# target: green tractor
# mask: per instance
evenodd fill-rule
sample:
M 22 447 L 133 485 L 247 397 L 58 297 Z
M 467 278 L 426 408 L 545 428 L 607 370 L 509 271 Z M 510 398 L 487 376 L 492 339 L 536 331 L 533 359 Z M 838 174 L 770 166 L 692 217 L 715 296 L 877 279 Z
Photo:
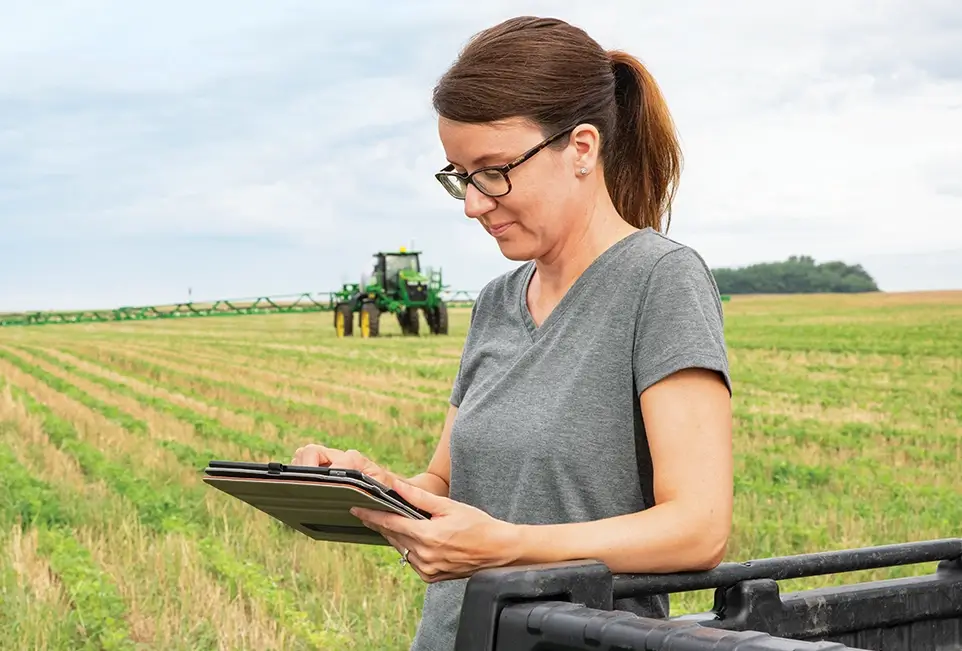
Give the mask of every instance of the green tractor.
M 352 336 L 354 329 L 354 313 L 358 314 L 359 333 L 361 337 L 375 337 L 379 335 L 380 318 L 383 313 L 394 313 L 404 335 L 417 336 L 420 331 L 420 314 L 423 310 L 428 329 L 433 334 L 448 334 L 448 319 L 447 308 L 441 297 L 443 286 L 440 270 L 428 275 L 422 272 L 418 251 L 409 252 L 403 246 L 398 252 L 376 252 L 373 274 L 369 279 L 362 279 L 361 283 L 346 284 L 335 295 L 336 304 L 334 313 L 335 327 L 338 337 Z

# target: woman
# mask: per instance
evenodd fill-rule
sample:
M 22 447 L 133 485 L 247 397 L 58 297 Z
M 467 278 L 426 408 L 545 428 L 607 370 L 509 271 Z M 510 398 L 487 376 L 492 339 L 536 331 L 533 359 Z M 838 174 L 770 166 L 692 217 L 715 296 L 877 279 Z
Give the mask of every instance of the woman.
M 636 59 L 622 52 L 606 52 L 584 32 L 559 20 L 525 17 L 508 20 L 475 36 L 433 92 L 440 136 L 449 164 L 437 174 L 440 182 L 491 235 L 507 258 L 526 263 L 490 282 L 477 298 L 439 444 L 425 473 L 403 480 L 355 451 L 310 445 L 298 449 L 291 463 L 354 467 L 392 484 L 401 495 L 434 515 L 428 522 L 377 512 L 355 512 L 367 525 L 383 533 L 429 586 L 413 649 L 453 649 L 465 577 L 482 568 L 589 558 L 601 560 L 615 572 L 664 572 L 711 569 L 723 559 L 730 530 L 732 506 L 731 393 L 720 300 L 711 274 L 698 253 L 659 234 L 678 179 L 681 157 L 668 110 L 652 77 Z M 620 601 L 616 607 L 655 617 L 668 616 L 666 597 Z

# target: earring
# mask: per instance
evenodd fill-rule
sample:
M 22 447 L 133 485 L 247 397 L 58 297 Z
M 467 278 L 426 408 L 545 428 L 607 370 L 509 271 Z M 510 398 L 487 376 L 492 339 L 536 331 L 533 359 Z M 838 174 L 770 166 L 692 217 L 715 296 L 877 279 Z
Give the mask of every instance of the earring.
M 588 172 L 587 168 L 583 167 L 579 170 L 582 175 L 586 175 Z

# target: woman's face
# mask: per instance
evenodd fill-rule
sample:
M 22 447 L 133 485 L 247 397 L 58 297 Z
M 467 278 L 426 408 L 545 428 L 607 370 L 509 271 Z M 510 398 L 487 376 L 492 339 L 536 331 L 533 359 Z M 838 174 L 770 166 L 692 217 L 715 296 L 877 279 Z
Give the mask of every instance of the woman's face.
M 478 220 L 488 233 L 495 238 L 502 252 L 508 259 L 520 261 L 540 258 L 546 255 L 565 238 L 578 218 L 586 213 L 588 192 L 579 169 L 583 166 L 591 167 L 592 146 L 590 138 L 565 134 L 551 147 L 542 150 L 508 172 L 512 190 L 507 195 L 491 198 L 469 183 L 464 201 L 465 216 Z M 514 120 L 496 124 L 469 124 L 454 122 L 441 118 L 439 122 L 439 134 L 447 159 L 459 173 L 472 172 L 480 167 L 507 164 L 545 139 L 539 129 L 525 122 Z

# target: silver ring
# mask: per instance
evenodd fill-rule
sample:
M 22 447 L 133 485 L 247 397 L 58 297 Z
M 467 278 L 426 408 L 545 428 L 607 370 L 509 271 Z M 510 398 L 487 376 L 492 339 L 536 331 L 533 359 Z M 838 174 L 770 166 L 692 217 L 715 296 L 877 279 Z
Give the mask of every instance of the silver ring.
M 410 550 L 405 549 L 402 554 L 400 560 L 399 558 L 399 563 L 401 566 L 405 566 L 408 562 L 408 558 L 409 552 Z

